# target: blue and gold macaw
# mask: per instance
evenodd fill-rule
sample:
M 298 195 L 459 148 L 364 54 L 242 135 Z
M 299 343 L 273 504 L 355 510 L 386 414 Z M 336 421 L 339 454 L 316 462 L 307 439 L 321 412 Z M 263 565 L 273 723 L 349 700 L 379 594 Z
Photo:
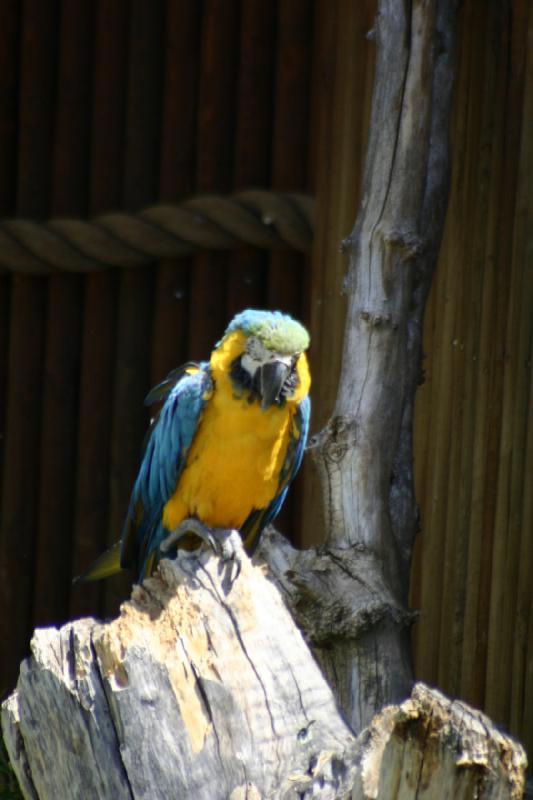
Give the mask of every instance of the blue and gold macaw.
M 133 569 L 140 580 L 154 571 L 160 559 L 162 542 L 188 519 L 195 519 L 210 529 L 236 529 L 240 531 L 246 551 L 252 552 L 262 530 L 279 512 L 290 484 L 301 464 L 309 428 L 310 406 L 310 375 L 305 352 L 309 344 L 309 335 L 303 326 L 289 316 L 278 312 L 247 310 L 235 316 L 212 353 L 209 362 L 190 363 L 175 371 L 147 396 L 147 405 L 166 398 L 158 417 L 152 423 L 140 468 L 132 493 L 120 545 L 120 565 L 117 550 L 104 555 L 83 578 L 90 579 L 104 577 L 122 568 Z

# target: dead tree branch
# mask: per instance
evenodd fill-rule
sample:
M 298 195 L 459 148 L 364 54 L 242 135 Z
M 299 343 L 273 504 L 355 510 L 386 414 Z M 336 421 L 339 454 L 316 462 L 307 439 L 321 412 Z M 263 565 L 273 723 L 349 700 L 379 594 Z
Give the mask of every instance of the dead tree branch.
M 412 546 L 417 527 L 417 511 L 413 485 L 412 436 L 414 399 L 421 372 L 422 330 L 424 309 L 441 239 L 447 200 L 450 168 L 448 137 L 454 69 L 454 35 L 456 8 L 455 0 L 429 0 L 420 4 L 406 0 L 381 0 L 376 22 L 377 62 L 362 204 L 353 231 L 343 245 L 350 258 L 346 286 L 349 296 L 341 377 L 335 410 L 326 428 L 316 437 L 314 451 L 322 482 L 326 514 L 327 552 L 337 554 L 350 572 L 352 563 L 358 563 L 358 577 L 381 606 L 401 608 L 407 603 Z M 330 649 L 320 651 L 321 661 L 354 730 L 365 728 L 381 705 L 406 698 L 412 685 L 408 616 L 405 612 L 378 617 L 362 637 L 334 641 Z

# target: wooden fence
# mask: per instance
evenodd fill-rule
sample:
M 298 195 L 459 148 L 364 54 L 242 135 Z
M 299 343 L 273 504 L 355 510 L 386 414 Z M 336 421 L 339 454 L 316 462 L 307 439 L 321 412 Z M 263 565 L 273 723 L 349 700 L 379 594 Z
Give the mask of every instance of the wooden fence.
M 313 265 L 291 251 L 269 254 L 251 248 L 83 276 L 58 273 L 49 278 L 0 275 L 0 589 L 1 691 L 10 689 L 33 627 L 77 615 L 111 613 L 128 587 L 119 581 L 78 590 L 69 583 L 120 531 L 147 419 L 141 402 L 147 388 L 183 359 L 205 357 L 234 311 L 247 306 L 281 307 L 311 323 L 313 342 L 315 430 L 326 420 L 335 394 L 344 318 L 341 288 L 344 263 L 337 249 L 355 219 L 372 85 L 374 0 L 278 0 L 221 0 L 149 2 L 142 0 L 28 0 L 0 4 L 0 214 L 4 217 L 88 216 L 113 209 L 135 210 L 157 201 L 174 202 L 196 192 L 223 192 L 254 186 L 316 193 L 317 219 Z M 421 613 L 413 635 L 418 676 L 479 706 L 529 744 L 533 745 L 533 596 L 528 585 L 533 566 L 531 371 L 533 285 L 531 272 L 533 97 L 533 11 L 528 0 L 467 0 L 461 11 L 459 65 L 453 129 L 454 171 L 446 234 L 426 322 L 426 380 L 417 402 L 416 473 L 423 526 L 413 568 L 412 603 Z M 320 539 L 318 492 L 309 464 L 296 494 L 303 502 L 288 510 L 282 525 L 299 542 Z

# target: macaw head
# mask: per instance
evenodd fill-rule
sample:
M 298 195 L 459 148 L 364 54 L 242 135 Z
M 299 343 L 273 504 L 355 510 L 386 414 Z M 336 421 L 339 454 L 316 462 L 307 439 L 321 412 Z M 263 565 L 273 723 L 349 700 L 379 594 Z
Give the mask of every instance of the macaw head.
M 274 405 L 280 406 L 298 394 L 307 395 L 310 381 L 305 351 L 308 347 L 310 339 L 307 330 L 298 322 L 288 315 L 276 312 L 253 310 L 249 309 L 236 315 L 227 328 L 222 343 L 230 341 L 232 348 L 232 356 L 230 366 L 230 375 L 233 383 L 240 391 L 248 391 L 260 401 L 263 411 Z

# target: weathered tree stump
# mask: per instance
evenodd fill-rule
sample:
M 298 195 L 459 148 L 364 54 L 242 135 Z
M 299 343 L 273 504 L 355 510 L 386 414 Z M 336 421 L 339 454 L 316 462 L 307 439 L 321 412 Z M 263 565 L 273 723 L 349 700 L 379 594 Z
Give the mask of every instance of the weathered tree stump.
M 241 553 L 241 572 L 237 579 L 235 562 L 224 563 L 205 550 L 198 555 L 183 554 L 175 561 L 162 561 L 160 573 L 135 589 L 116 620 L 104 625 L 87 619 L 67 624 L 61 629 L 37 630 L 32 640 L 32 657 L 23 663 L 16 693 L 4 704 L 3 727 L 9 753 L 26 796 L 52 800 L 72 798 L 201 798 L 312 797 L 320 787 L 321 798 L 345 796 L 353 783 L 356 753 L 355 738 L 338 713 L 331 690 L 323 678 L 273 584 Z
M 522 747 L 495 727 L 487 716 L 459 701 L 452 701 L 436 690 L 419 683 L 414 686 L 411 696 L 401 705 L 387 707 L 375 717 L 370 725 L 359 738 L 361 749 L 353 800 L 376 798 L 384 800 L 475 800 L 486 798 L 492 800 L 518 800 L 523 797 L 527 761 Z
M 207 550 L 162 562 L 160 573 L 133 590 L 131 600 L 123 605 L 118 618 L 106 624 L 88 618 L 34 633 L 31 656 L 22 665 L 17 689 L 4 704 L 2 718 L 5 741 L 25 797 L 44 800 L 147 798 L 225 799 L 251 798 L 415 798 L 520 797 L 525 757 L 520 747 L 494 729 L 485 717 L 418 684 L 407 702 L 385 709 L 357 739 L 340 716 L 329 688 L 264 567 L 254 566 L 241 550 L 239 576 L 234 562 L 222 562 Z

